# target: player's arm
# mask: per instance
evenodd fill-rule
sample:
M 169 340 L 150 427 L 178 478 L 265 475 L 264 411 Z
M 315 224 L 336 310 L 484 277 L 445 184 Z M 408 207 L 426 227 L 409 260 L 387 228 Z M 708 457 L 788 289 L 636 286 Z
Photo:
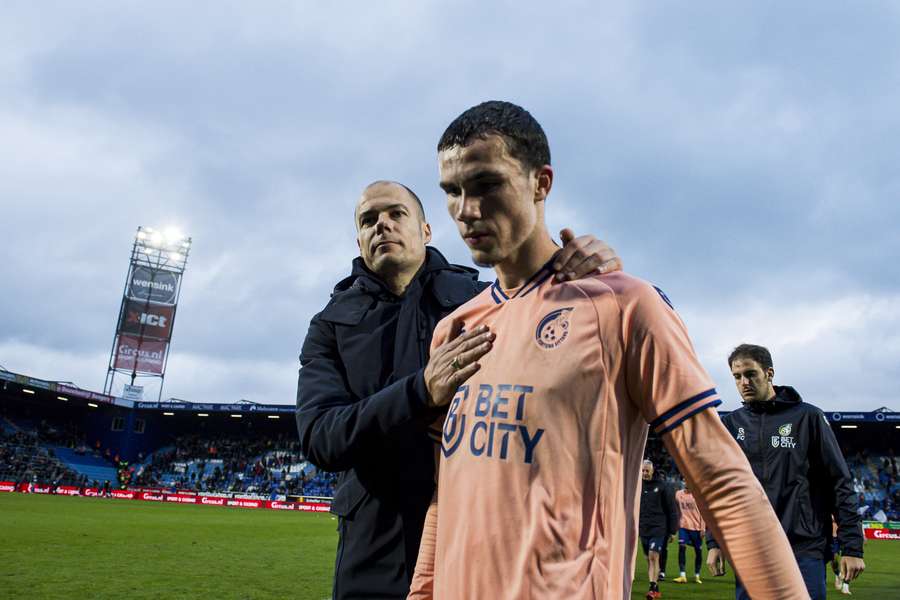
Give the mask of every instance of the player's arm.
M 713 409 L 720 401 L 708 375 L 700 364 L 683 324 L 664 294 L 645 285 L 623 303 L 623 338 L 627 344 L 625 353 L 629 394 L 638 404 L 654 431 L 660 436 L 692 490 L 705 521 L 740 576 L 750 596 L 756 598 L 795 600 L 809 597 L 786 536 L 746 458 Z
M 707 409 L 695 415 L 663 435 L 664 443 L 674 458 L 682 474 L 695 492 L 695 498 L 706 523 L 737 572 L 751 597 L 779 599 L 808 598 L 808 594 L 786 536 L 761 486 L 754 476 L 744 455 L 713 410 Z M 758 540 L 767 540 L 761 545 Z
M 352 468 L 364 453 L 378 449 L 383 442 L 383 437 L 402 427 L 412 425 L 416 420 L 433 418 L 435 411 L 429 407 L 423 369 L 403 378 L 366 398 L 358 398 L 350 389 L 343 362 L 339 354 L 333 325 L 314 316 L 300 355 L 301 367 L 298 380 L 296 419 L 302 451 L 313 464 L 325 470 L 338 471 Z M 381 360 L 374 355 L 370 360 Z
M 865 568 L 863 557 L 863 540 L 857 498 L 852 489 L 852 477 L 835 436 L 824 415 L 820 414 L 812 420 L 811 457 L 824 472 L 830 485 L 829 489 L 811 490 L 813 494 L 833 495 L 834 519 L 837 524 L 837 538 L 841 545 L 841 577 L 848 582 L 859 576 Z

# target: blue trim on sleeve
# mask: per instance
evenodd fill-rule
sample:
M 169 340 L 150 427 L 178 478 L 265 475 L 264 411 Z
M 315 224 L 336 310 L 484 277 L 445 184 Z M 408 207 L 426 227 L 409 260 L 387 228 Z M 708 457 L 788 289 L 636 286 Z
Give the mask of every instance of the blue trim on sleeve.
M 492 297 L 497 304 L 501 304 L 502 302 L 498 296 L 497 295 L 494 286 L 491 286 L 491 293 Z
M 720 405 L 723 402 L 719 399 L 716 399 L 701 406 L 691 411 L 673 423 L 656 433 L 659 435 L 665 434 L 683 423 L 683 422 L 706 409 Z
M 716 388 L 711 388 L 680 403 L 655 419 L 650 423 L 650 427 L 654 429 L 675 414 L 692 404 L 707 397 L 717 394 Z

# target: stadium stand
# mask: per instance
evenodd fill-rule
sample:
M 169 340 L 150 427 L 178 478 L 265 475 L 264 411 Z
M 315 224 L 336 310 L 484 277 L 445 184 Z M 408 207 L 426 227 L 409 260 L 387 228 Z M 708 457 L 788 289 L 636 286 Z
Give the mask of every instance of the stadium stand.
M 107 480 L 120 487 L 229 495 L 249 495 L 272 500 L 333 497 L 338 474 L 319 472 L 300 452 L 291 407 L 244 404 L 223 405 L 197 404 L 181 401 L 126 404 L 115 398 L 64 385 L 0 371 L 0 480 L 18 483 L 36 481 L 49 484 L 101 487 Z M 830 421 L 855 478 L 854 486 L 865 518 L 900 520 L 900 464 L 895 456 L 900 415 L 882 407 L 871 413 L 829 413 Z M 676 466 L 658 437 L 650 435 L 644 456 L 653 461 L 659 475 L 676 482 L 681 479 Z
M 868 456 L 863 450 L 851 455 L 847 455 L 848 465 L 854 478 L 854 490 L 858 495 L 858 499 L 863 518 L 878 520 L 900 520 L 900 477 L 898 477 L 898 461 L 893 455 L 875 456 Z M 879 518 L 879 512 L 883 513 L 883 518 Z
M 177 438 L 174 445 L 155 452 L 152 458 L 134 469 L 133 483 L 139 486 L 154 487 L 201 492 L 242 493 L 254 493 L 264 495 L 333 496 L 334 474 L 319 473 L 300 453 L 299 443 L 287 434 L 257 440 L 249 434 L 215 438 L 196 435 L 188 435 Z

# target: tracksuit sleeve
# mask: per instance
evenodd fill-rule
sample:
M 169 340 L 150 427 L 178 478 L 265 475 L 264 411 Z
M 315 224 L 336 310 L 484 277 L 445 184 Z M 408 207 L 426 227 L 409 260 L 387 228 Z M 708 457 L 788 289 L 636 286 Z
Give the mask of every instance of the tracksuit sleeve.
M 680 511 L 675 500 L 675 493 L 673 485 L 667 485 L 666 494 L 668 529 L 669 535 L 677 535 L 678 533 L 680 521 Z
M 437 414 L 428 405 L 423 369 L 399 380 L 366 398 L 358 398 L 351 392 L 339 354 L 333 325 L 314 316 L 300 355 L 301 366 L 298 379 L 297 406 L 295 414 L 302 451 L 313 464 L 325 470 L 338 471 L 352 468 L 360 456 L 379 448 L 385 435 L 416 420 L 430 420 Z
M 815 418 L 813 442 L 822 468 L 829 483 L 829 489 L 813 490 L 812 493 L 833 494 L 833 514 L 838 526 L 837 538 L 840 543 L 843 555 L 863 558 L 863 539 L 860 526 L 860 517 L 857 511 L 858 503 L 852 488 L 852 477 L 835 436 L 823 413 Z
M 711 533 L 720 543 L 751 597 L 781 600 L 810 599 L 787 538 L 760 484 L 753 474 L 745 456 L 714 411 L 703 410 L 663 435 L 664 442 L 694 494 L 699 509 Z

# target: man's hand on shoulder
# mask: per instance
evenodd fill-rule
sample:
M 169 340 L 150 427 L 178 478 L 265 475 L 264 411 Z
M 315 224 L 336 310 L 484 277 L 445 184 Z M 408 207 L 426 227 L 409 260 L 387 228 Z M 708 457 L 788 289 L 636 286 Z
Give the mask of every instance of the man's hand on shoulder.
M 424 372 L 424 377 L 429 396 L 428 400 L 430 405 L 435 407 L 448 405 L 458 387 L 480 369 L 479 360 L 492 349 L 492 343 L 496 336 L 485 326 L 481 326 L 470 332 L 462 333 L 462 322 L 454 322 L 452 326 L 448 341 L 433 350 Z
M 571 229 L 566 228 L 559 233 L 564 246 L 559 252 L 553 264 L 553 268 L 556 273 L 555 277 L 556 281 L 576 280 L 598 272 L 602 274 L 622 270 L 622 261 L 616 254 L 615 250 L 604 242 L 591 235 L 587 235 L 576 237 Z
M 842 556 L 840 563 L 840 574 L 843 581 L 848 582 L 852 581 L 858 577 L 865 569 L 865 564 L 862 558 L 847 556 Z

